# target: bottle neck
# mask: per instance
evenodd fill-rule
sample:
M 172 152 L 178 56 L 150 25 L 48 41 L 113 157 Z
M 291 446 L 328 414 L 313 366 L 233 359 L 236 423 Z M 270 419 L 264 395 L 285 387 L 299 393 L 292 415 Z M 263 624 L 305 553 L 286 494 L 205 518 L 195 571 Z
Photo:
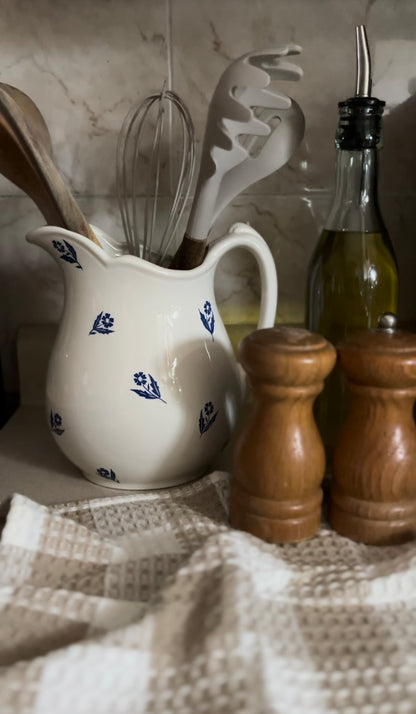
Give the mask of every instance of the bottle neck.
M 377 150 L 375 147 L 356 150 L 337 149 L 335 195 L 325 226 L 326 230 L 364 232 L 379 232 L 384 231 L 384 223 L 379 209 L 377 194 L 378 170 L 378 161 Z

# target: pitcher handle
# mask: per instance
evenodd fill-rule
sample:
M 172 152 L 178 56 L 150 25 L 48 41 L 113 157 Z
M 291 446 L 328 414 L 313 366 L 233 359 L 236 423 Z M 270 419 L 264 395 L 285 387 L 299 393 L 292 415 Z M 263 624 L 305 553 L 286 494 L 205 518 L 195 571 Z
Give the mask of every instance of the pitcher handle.
M 275 320 L 278 295 L 278 283 L 276 269 L 271 251 L 264 239 L 250 225 L 238 222 L 232 225 L 226 237 L 212 243 L 205 259 L 205 263 L 215 264 L 229 251 L 236 248 L 245 248 L 254 255 L 259 268 L 261 283 L 261 299 L 258 323 L 257 328 L 273 327 Z

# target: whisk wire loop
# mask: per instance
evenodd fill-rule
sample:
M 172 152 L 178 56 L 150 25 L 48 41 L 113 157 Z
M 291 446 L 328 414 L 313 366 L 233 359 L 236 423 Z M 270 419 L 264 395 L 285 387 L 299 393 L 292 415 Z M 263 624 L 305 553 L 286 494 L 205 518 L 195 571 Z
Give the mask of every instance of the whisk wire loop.
M 125 118 L 118 137 L 116 164 L 117 194 L 121 218 L 129 252 L 144 259 L 161 264 L 165 259 L 180 223 L 189 198 L 195 166 L 195 134 L 192 119 L 188 110 L 179 96 L 175 92 L 166 89 L 166 82 L 161 91 L 150 95 L 140 104 L 132 108 Z M 180 146 L 180 157 L 175 188 L 171 191 L 172 199 L 168 216 L 162 229 L 158 230 L 159 219 L 162 212 L 160 207 L 162 171 L 166 168 L 172 169 L 174 150 Z M 164 142 L 169 147 L 168 168 L 163 163 Z M 179 135 L 177 142 L 173 140 L 173 116 L 178 127 Z M 140 211 L 139 200 L 144 197 L 144 211 Z M 152 114 L 156 110 L 154 129 L 152 129 Z M 142 195 L 138 187 L 144 182 L 145 186 Z M 159 248 L 155 247 L 156 236 L 159 240 Z M 149 130 L 152 135 L 149 143 Z M 142 215 L 142 229 L 140 219 Z

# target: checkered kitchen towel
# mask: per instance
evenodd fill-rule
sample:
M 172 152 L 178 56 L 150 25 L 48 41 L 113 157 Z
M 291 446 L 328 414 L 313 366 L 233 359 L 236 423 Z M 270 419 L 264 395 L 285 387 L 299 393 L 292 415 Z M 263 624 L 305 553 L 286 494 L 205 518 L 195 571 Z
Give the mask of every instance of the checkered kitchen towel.
M 381 548 L 357 545 L 323 527 L 315 538 L 297 545 L 272 546 L 227 526 L 228 474 L 217 471 L 195 483 L 170 490 L 122 495 L 49 509 L 19 495 L 14 496 L 0 542 L 1 624 L 0 714 L 230 714 L 416 714 L 416 544 Z

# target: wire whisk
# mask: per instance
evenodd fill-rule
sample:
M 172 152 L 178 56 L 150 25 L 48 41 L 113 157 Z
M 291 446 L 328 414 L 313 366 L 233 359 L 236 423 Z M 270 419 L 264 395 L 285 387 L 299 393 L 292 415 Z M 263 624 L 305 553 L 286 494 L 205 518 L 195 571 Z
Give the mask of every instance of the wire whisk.
M 138 105 L 132 108 L 125 118 L 118 136 L 116 162 L 116 176 L 118 203 L 129 253 L 158 264 L 163 264 L 179 227 L 189 197 L 195 166 L 195 133 L 191 115 L 180 97 L 164 85 L 161 91 L 151 95 Z

